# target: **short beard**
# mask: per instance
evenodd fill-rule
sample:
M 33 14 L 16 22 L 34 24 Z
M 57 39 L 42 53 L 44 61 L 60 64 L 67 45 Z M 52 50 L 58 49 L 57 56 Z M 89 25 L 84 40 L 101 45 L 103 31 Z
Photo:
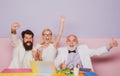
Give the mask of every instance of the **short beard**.
M 28 40 L 25 44 L 25 42 L 23 42 L 23 45 L 25 49 L 25 51 L 28 51 L 32 50 L 33 46 L 33 43 L 29 41 Z M 31 45 L 28 46 L 27 43 L 30 43 Z
M 77 45 L 73 47 L 67 46 L 68 50 L 72 51 L 76 49 L 77 47 Z

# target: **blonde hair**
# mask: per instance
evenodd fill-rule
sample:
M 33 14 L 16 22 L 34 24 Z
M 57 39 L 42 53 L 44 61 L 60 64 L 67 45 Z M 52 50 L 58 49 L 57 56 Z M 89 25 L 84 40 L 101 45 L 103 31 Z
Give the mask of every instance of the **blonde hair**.
M 52 32 L 50 29 L 44 29 L 42 32 L 40 40 L 40 44 L 43 45 L 44 45 L 45 42 L 44 41 L 43 36 L 45 31 L 49 31 L 50 32 L 52 37 L 50 41 L 51 45 L 52 44 L 55 42 L 53 37 Z

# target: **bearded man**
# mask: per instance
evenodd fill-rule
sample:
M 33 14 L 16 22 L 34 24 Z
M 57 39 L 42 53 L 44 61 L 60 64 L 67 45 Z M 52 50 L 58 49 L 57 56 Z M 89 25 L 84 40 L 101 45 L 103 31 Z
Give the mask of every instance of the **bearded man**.
M 12 61 L 11 62 L 9 68 L 30 68 L 30 61 L 33 60 L 34 60 L 33 51 L 32 53 L 33 45 L 33 39 L 34 35 L 32 31 L 27 29 L 28 30 L 22 31 L 21 36 L 22 34 L 22 39 L 18 39 L 17 36 L 17 32 L 16 31 L 20 26 L 20 24 L 18 23 L 13 23 L 11 27 L 11 35 L 12 39 L 13 51 Z

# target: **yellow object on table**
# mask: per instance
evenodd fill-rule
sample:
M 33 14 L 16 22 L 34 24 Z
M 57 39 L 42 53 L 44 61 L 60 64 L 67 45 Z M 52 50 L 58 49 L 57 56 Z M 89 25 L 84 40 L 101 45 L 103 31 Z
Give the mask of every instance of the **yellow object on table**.
M 37 73 L 0 73 L 0 76 L 37 76 Z
M 67 76 L 64 74 L 54 74 L 51 76 Z

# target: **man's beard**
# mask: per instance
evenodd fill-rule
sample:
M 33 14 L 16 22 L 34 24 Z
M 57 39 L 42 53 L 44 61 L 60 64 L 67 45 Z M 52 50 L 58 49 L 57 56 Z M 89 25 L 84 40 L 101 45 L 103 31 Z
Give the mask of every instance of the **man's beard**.
M 72 47 L 70 47 L 69 45 L 67 46 L 68 50 L 72 51 L 76 49 L 77 47 L 77 45 L 76 45 Z
M 32 50 L 33 46 L 33 43 L 31 41 L 27 41 L 27 42 L 23 42 L 23 45 L 26 51 Z M 31 44 L 29 45 L 27 45 L 27 43 Z

